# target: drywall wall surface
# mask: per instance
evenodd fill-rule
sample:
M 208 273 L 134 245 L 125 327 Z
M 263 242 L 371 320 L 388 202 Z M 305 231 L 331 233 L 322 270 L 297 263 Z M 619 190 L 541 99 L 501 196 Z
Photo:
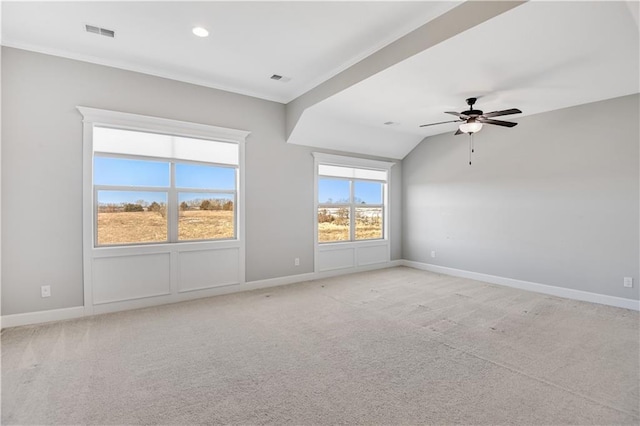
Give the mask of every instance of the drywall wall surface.
M 313 220 L 313 160 L 311 148 L 286 144 L 284 136 L 284 105 L 259 99 L 133 72 L 5 47 L 2 51 L 2 248 L 2 314 L 6 315 L 78 306 L 83 305 L 82 254 L 82 119 L 76 105 L 187 121 L 250 131 L 246 146 L 246 280 L 252 281 L 313 272 Z M 392 220 L 392 251 L 394 258 L 401 258 L 400 208 L 399 204 L 391 208 L 397 215 Z M 398 185 L 391 190 L 400 196 L 401 167 L 399 163 L 392 174 Z M 52 297 L 40 298 L 40 285 L 51 285 Z M 300 266 L 294 266 L 295 257 L 300 258 Z
M 472 166 L 468 164 L 468 136 L 439 135 L 426 138 L 403 161 L 403 255 L 405 259 L 464 270 L 631 299 L 638 299 L 640 250 L 639 245 L 639 99 L 638 94 L 516 119 L 520 124 L 512 129 L 487 126 L 475 136 L 475 149 Z M 625 288 L 622 282 L 625 276 L 634 278 L 634 288 Z

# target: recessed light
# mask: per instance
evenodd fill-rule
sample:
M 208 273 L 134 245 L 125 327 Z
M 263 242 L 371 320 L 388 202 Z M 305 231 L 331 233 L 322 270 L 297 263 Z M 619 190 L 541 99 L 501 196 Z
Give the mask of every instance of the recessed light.
M 209 35 L 209 31 L 204 28 L 200 27 L 194 27 L 192 30 L 193 34 L 199 37 L 206 37 Z

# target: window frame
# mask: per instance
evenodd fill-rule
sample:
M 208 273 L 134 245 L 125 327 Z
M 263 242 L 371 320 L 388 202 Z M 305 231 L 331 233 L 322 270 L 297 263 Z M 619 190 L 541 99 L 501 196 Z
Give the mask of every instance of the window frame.
M 158 300 L 173 302 L 190 299 L 197 295 L 215 295 L 221 287 L 245 283 L 246 270 L 245 181 L 245 143 L 251 132 L 177 120 L 79 106 L 76 107 L 82 118 L 82 226 L 84 310 L 86 315 L 153 305 Z M 235 240 L 189 241 L 175 243 L 145 244 L 94 247 L 93 234 L 93 136 L 94 126 L 112 127 L 127 130 L 164 134 L 222 142 L 234 143 L 238 145 L 237 200 L 237 224 Z M 97 262 L 128 260 L 134 269 L 138 259 L 152 259 L 167 269 L 167 281 L 163 288 L 155 288 L 141 294 L 135 293 L 123 295 L 124 289 L 114 299 L 99 293 L 105 289 L 94 274 Z M 232 261 L 230 265 L 221 264 L 218 269 L 233 278 L 219 280 L 211 285 L 183 286 L 180 280 L 180 259 L 192 253 L 230 253 Z
M 370 241 L 387 240 L 386 236 L 387 232 L 386 227 L 386 211 L 385 204 L 386 194 L 388 190 L 387 181 L 359 178 L 349 178 L 321 175 L 317 173 L 317 186 L 320 180 L 336 180 L 349 182 L 349 191 L 350 203 L 320 203 L 316 195 L 316 222 L 319 209 L 340 208 L 349 208 L 349 240 L 325 241 L 319 241 L 319 237 L 316 229 L 316 238 L 318 243 L 323 245 L 328 244 L 354 242 Z M 373 208 L 382 208 L 382 238 L 372 238 L 356 239 L 356 209 L 364 207 Z M 355 190 L 356 182 L 371 182 L 380 183 L 382 192 L 381 195 L 382 204 L 360 204 L 356 203 Z M 318 163 L 322 165 L 327 163 Z
M 319 247 L 344 246 L 353 246 L 379 242 L 390 243 L 390 210 L 389 205 L 391 181 L 391 167 L 396 163 L 383 161 L 313 152 L 314 160 L 314 244 L 317 253 Z M 347 206 L 350 210 L 350 240 L 319 242 L 318 225 L 318 208 L 339 208 Z M 382 207 L 383 211 L 382 238 L 355 240 L 355 210 L 357 206 L 378 207 Z M 335 179 L 350 182 L 350 203 L 330 204 L 318 202 L 319 179 Z M 337 177 L 319 175 L 319 165 L 326 165 L 385 171 L 387 175 L 386 181 L 372 179 Z M 383 183 L 382 205 L 375 204 L 356 204 L 354 198 L 356 181 Z
M 244 177 L 244 145 L 250 132 L 202 124 L 87 107 L 80 106 L 76 107 L 83 117 L 83 245 L 93 250 L 142 247 L 147 246 L 197 243 L 220 243 L 234 241 L 240 242 L 244 253 L 245 214 L 244 209 L 245 202 Z M 167 241 L 159 242 L 144 242 L 97 245 L 97 198 L 93 183 L 93 155 L 115 158 L 168 162 L 170 166 L 170 187 L 146 187 L 109 186 L 109 189 L 119 188 L 126 190 L 168 193 L 167 202 Z M 236 169 L 234 207 L 234 239 L 178 240 L 178 222 L 179 206 L 177 202 L 177 193 L 182 192 L 224 193 L 226 190 L 213 190 L 175 187 L 175 167 L 176 163 L 185 164 L 194 164 L 218 167 L 230 167 Z M 93 127 L 100 127 L 207 140 L 218 142 L 233 143 L 238 145 L 238 165 L 204 162 L 152 156 L 94 152 L 93 147 Z M 175 222 L 175 240 L 172 241 L 172 221 Z M 171 208 L 171 197 L 175 197 L 175 209 Z M 102 189 L 108 189 L 102 185 L 97 185 Z
M 239 166 L 219 163 L 214 163 L 140 155 L 106 153 L 102 152 L 94 152 L 92 157 L 115 158 L 129 160 L 152 161 L 168 163 L 169 167 L 169 186 L 152 186 L 100 185 L 93 184 L 93 248 L 165 244 L 172 244 L 190 242 L 204 242 L 238 240 L 238 211 L 236 207 L 238 202 Z M 98 191 L 110 191 L 149 192 L 167 193 L 167 217 L 167 239 L 163 241 L 98 244 Z M 233 195 L 234 208 L 233 212 L 234 234 L 232 238 L 208 238 L 183 240 L 179 238 L 179 220 L 180 208 L 179 193 L 226 194 Z M 234 190 L 210 188 L 176 187 L 176 168 L 177 164 L 189 164 L 222 168 L 234 169 Z M 120 128 L 108 127 L 115 129 Z

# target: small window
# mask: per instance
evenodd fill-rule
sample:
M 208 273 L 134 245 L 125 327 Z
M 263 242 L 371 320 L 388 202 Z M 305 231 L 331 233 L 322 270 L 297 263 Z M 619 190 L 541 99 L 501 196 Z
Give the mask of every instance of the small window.
M 385 214 L 385 192 L 387 188 L 387 170 L 379 170 L 319 164 L 318 169 L 318 191 L 317 207 L 318 243 L 342 242 L 381 239 L 385 238 L 384 232 Z
M 233 239 L 237 237 L 238 144 L 94 126 L 93 182 L 95 206 L 95 246 Z

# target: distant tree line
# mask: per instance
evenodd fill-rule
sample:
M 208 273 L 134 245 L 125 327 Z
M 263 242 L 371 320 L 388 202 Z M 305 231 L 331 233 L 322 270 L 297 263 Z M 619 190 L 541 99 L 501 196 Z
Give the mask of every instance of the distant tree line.
M 165 218 L 167 205 L 165 203 L 151 202 L 151 203 L 139 201 L 134 203 L 100 203 L 97 210 L 101 213 L 132 212 L 154 212 L 159 214 Z M 234 207 L 233 201 L 225 199 L 199 199 L 197 200 L 191 200 L 188 202 L 184 201 L 180 203 L 179 207 L 180 211 L 197 210 L 229 211 L 233 211 Z

